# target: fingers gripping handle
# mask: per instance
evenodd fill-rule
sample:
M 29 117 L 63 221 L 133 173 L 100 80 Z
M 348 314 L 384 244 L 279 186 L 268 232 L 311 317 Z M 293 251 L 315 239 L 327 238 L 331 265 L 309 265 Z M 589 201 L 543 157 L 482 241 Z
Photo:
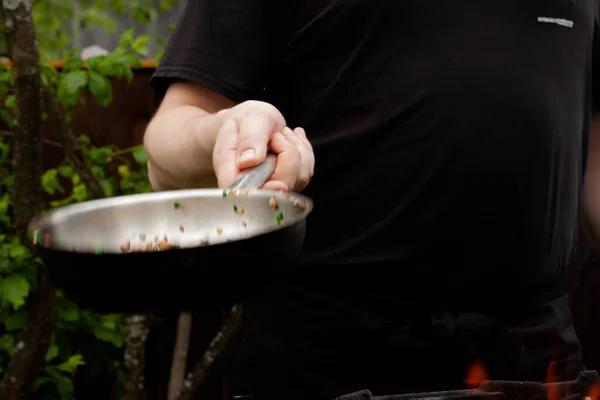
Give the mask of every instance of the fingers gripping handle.
M 244 190 L 254 188 L 260 188 L 263 184 L 267 182 L 275 170 L 277 159 L 275 155 L 267 154 L 265 160 L 260 164 L 254 167 L 248 168 L 243 170 L 233 184 L 229 186 L 228 190 Z

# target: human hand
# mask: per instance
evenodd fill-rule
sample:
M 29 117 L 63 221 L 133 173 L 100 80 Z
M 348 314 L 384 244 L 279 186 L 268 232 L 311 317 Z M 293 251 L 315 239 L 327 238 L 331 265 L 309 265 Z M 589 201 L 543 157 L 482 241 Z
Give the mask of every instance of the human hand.
M 221 123 L 216 139 L 213 154 L 213 166 L 220 188 L 226 188 L 234 182 L 241 170 L 260 164 L 269 152 L 277 155 L 277 165 L 273 174 L 263 186 L 264 189 L 300 192 L 307 186 L 314 173 L 315 158 L 312 148 L 302 128 L 291 129 L 287 127 L 284 118 L 277 108 L 268 103 L 256 101 L 247 101 L 229 109 L 219 112 Z

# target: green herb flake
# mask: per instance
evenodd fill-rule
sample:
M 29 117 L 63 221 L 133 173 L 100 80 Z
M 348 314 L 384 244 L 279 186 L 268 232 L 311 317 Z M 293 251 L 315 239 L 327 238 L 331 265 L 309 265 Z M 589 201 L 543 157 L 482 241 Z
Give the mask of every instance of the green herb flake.
M 41 244 L 42 242 L 42 235 L 40 230 L 39 229 L 35 229 L 33 232 L 33 244 L 36 245 Z
M 100 246 L 96 248 L 95 253 L 96 255 L 100 255 L 104 253 L 103 247 L 101 246 Z
M 181 207 L 179 206 L 181 206 L 179 201 L 175 201 L 173 204 L 174 208 L 177 209 Z
M 238 211 L 238 206 L 237 205 L 233 205 L 233 211 L 237 213 Z
M 283 222 L 284 218 L 284 214 L 282 212 L 278 212 L 276 216 L 277 223 L 280 224 Z
M 139 234 L 139 240 L 143 241 L 146 240 L 146 234 Z
M 227 193 L 226 190 L 223 190 L 222 195 L 223 198 L 226 198 L 227 197 Z

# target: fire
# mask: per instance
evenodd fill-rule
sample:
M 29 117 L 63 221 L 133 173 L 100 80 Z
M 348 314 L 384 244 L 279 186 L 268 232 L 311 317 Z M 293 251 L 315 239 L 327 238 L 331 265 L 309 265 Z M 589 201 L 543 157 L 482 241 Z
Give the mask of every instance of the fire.
M 467 370 L 466 378 L 465 379 L 465 383 L 468 388 L 475 388 L 479 387 L 482 382 L 489 379 L 487 371 L 482 363 L 476 360 Z
M 600 398 L 600 384 L 594 384 L 590 389 L 586 395 L 586 397 L 594 399 L 596 399 Z
M 546 374 L 545 383 L 555 383 L 560 381 L 557 375 L 556 370 L 556 363 L 553 356 L 553 359 L 548 366 Z M 556 390 L 552 390 L 548 385 L 546 391 L 546 396 L 547 400 L 560 400 L 561 394 Z

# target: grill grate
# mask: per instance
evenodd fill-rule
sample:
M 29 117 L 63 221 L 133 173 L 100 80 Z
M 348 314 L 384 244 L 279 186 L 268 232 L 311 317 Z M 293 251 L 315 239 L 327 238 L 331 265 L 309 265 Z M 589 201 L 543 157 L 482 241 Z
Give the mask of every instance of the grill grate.
M 545 383 L 491 380 L 482 382 L 478 388 L 474 389 L 444 391 L 383 396 L 373 396 L 370 391 L 365 390 L 339 397 L 334 400 L 596 400 L 600 399 L 600 376 L 597 371 L 584 371 L 579 373 L 577 379 L 571 381 L 555 383 Z M 252 396 L 236 396 L 233 400 L 254 400 Z

